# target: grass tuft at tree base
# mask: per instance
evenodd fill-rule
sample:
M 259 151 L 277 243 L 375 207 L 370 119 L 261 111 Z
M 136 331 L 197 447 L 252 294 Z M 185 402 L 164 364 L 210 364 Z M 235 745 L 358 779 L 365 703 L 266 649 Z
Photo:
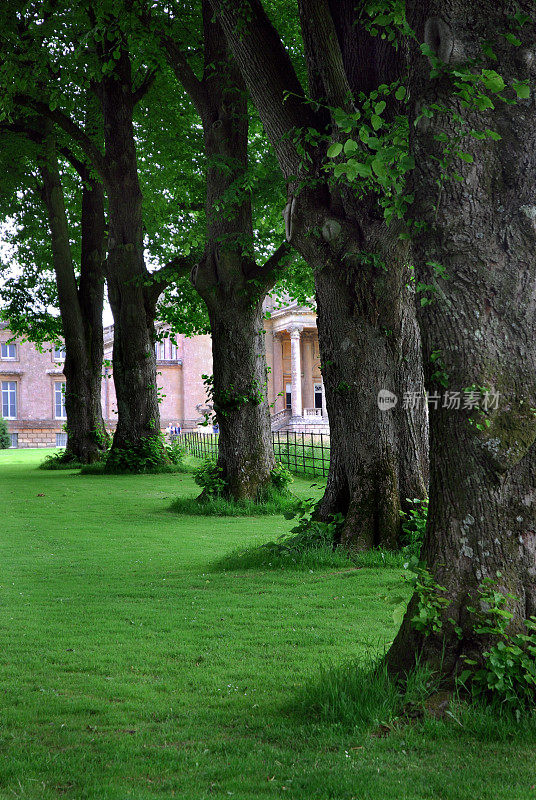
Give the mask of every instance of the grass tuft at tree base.
M 438 689 L 437 677 L 426 667 L 416 666 L 403 683 L 394 680 L 388 673 L 383 660 L 375 661 L 362 657 L 336 666 L 321 666 L 314 679 L 306 683 L 291 708 L 292 713 L 326 723 L 334 723 L 349 731 L 383 725 L 387 727 L 404 717 L 410 708 L 413 716 L 419 708 L 424 712 L 426 699 Z
M 323 724 L 335 725 L 344 731 L 368 731 L 370 735 L 382 738 L 418 722 L 424 727 L 439 729 L 453 723 L 469 733 L 488 741 L 507 741 L 523 731 L 532 738 L 536 733 L 536 711 L 520 716 L 506 706 L 470 696 L 461 686 L 455 691 L 442 691 L 440 677 L 427 666 L 418 663 L 402 680 L 389 676 L 384 660 L 371 655 L 353 659 L 338 665 L 320 666 L 312 679 L 306 682 L 286 711 L 292 715 Z M 373 647 L 371 653 L 379 648 Z
M 118 466 L 110 465 L 103 461 L 85 465 L 80 465 L 80 475 L 130 475 L 134 476 L 139 475 L 151 475 L 189 472 L 190 470 L 181 464 L 154 464 L 148 465 L 142 468 L 134 469 L 122 468 Z
M 199 498 L 177 498 L 171 505 L 170 510 L 178 514 L 189 516 L 211 516 L 232 517 L 280 515 L 294 512 L 297 507 L 297 499 L 289 494 L 282 494 L 273 492 L 267 499 L 260 502 L 249 500 L 239 500 L 218 496 L 211 496 Z
M 227 554 L 212 566 L 216 570 L 290 569 L 309 570 L 328 568 L 344 569 L 361 568 L 402 568 L 404 559 L 402 553 L 377 549 L 361 552 L 350 552 L 341 548 L 333 548 L 331 543 L 320 536 L 305 537 L 301 534 L 281 536 L 278 540 L 244 548 L 238 548 Z
M 84 465 L 80 462 L 68 456 L 65 450 L 61 449 L 47 455 L 41 464 L 39 464 L 38 469 L 43 470 L 57 471 L 58 470 L 74 470 L 82 468 Z

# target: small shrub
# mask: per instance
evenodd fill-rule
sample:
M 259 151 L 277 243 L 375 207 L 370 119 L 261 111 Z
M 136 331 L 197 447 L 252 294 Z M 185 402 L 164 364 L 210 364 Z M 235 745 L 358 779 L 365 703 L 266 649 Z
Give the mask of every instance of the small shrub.
M 226 484 L 223 475 L 223 468 L 217 464 L 217 462 L 211 459 L 205 459 L 200 466 L 195 469 L 193 474 L 195 483 L 203 489 L 205 494 L 214 497 L 221 497 L 226 488 Z
M 290 484 L 293 480 L 293 478 L 289 470 L 280 462 L 276 462 L 276 464 L 271 471 L 271 477 L 273 486 L 280 492 L 285 492 Z
M 105 473 L 155 473 L 163 471 L 174 471 L 167 468 L 172 466 L 170 453 L 168 451 L 171 445 L 166 444 L 162 435 L 158 433 L 144 438 L 138 445 L 125 448 L 118 448 L 110 450 L 104 469 Z M 90 474 L 85 469 L 83 474 Z
M 84 465 L 67 454 L 64 449 L 48 454 L 38 468 L 42 470 L 56 471 L 57 470 L 70 470 L 79 469 Z
M 8 449 L 11 445 L 11 438 L 8 429 L 7 423 L 4 418 L 0 417 L 0 449 Z
M 186 448 L 178 437 L 172 440 L 171 443 L 165 443 L 165 447 L 168 457 L 172 464 L 177 465 L 181 465 L 185 459 L 186 453 Z

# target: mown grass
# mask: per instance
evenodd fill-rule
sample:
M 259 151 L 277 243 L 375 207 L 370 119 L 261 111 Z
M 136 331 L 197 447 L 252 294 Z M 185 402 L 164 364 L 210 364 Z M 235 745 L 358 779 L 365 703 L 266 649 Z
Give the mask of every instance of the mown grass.
M 395 633 L 392 599 L 405 591 L 400 568 L 344 568 L 215 570 L 213 565 L 233 549 L 245 549 L 287 534 L 292 524 L 281 517 L 179 517 L 168 510 L 177 495 L 194 498 L 199 491 L 190 475 L 94 476 L 36 470 L 43 452 L 0 451 L 0 487 L 3 521 L 0 550 L 0 798 L 110 800 L 170 798 L 205 800 L 209 798 L 323 800 L 525 800 L 536 795 L 534 725 L 499 719 L 488 710 L 456 709 L 456 718 L 416 720 L 410 724 L 390 724 L 401 702 L 378 678 L 367 679 L 368 665 L 381 654 Z M 311 492 L 306 481 L 295 481 L 292 489 L 303 496 Z M 390 723 L 387 736 L 381 722 Z
M 232 517 L 241 516 L 272 516 L 287 513 L 291 513 L 297 510 L 297 499 L 289 494 L 288 496 L 282 495 L 260 502 L 246 500 L 236 501 L 222 497 L 213 497 L 200 499 L 179 497 L 174 500 L 171 506 L 171 510 L 178 514 L 190 516 L 228 516 Z

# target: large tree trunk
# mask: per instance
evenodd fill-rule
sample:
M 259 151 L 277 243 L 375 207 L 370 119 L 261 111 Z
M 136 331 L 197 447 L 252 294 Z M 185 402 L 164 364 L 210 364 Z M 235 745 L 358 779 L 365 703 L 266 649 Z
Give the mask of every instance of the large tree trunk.
M 213 363 L 212 395 L 219 428 L 218 464 L 222 467 L 227 496 L 237 500 L 262 500 L 272 483 L 271 471 L 275 465 L 266 393 L 267 377 L 262 310 L 263 298 L 275 279 L 269 262 L 260 268 L 254 261 L 254 253 L 251 195 L 243 186 L 247 180 L 248 130 L 247 94 L 239 70 L 228 52 L 224 35 L 207 1 L 203 5 L 204 70 L 201 82 L 189 73 L 186 79 L 175 49 L 168 44 L 168 52 L 178 77 L 190 93 L 202 120 L 207 164 L 206 187 L 206 238 L 204 255 L 192 274 L 194 286 L 207 305 L 211 327 Z M 276 255 L 273 266 L 279 263 Z
M 102 186 L 99 182 L 89 180 L 82 190 L 81 259 L 81 270 L 78 293 L 84 336 L 84 352 L 73 358 L 66 339 L 66 357 L 64 370 L 66 377 L 66 395 L 65 400 L 68 425 L 66 456 L 83 463 L 90 463 L 101 458 L 107 449 L 109 439 L 102 416 L 101 397 L 103 355 L 103 334 L 102 313 L 104 294 L 104 250 L 105 232 L 104 195 Z
M 109 458 L 114 461 L 116 451 L 127 450 L 141 451 L 160 431 L 160 421 L 157 389 L 154 326 L 157 295 L 144 262 L 142 204 L 142 196 L 138 178 L 133 122 L 134 99 L 130 59 L 124 44 L 114 39 L 108 46 L 103 58 L 111 58 L 111 50 L 120 49 L 120 57 L 116 60 L 114 72 L 103 79 L 102 92 L 107 179 L 109 232 L 107 270 L 109 299 L 114 319 L 113 371 L 117 400 L 118 421 Z
M 228 495 L 236 499 L 250 499 L 262 501 L 267 489 L 272 484 L 271 471 L 275 465 L 266 392 L 267 377 L 262 317 L 262 300 L 247 302 L 247 298 L 238 298 L 234 293 L 227 299 L 220 294 L 219 301 L 209 307 L 213 356 L 213 394 L 214 408 L 219 425 L 219 439 L 218 464 L 222 467 Z
M 443 265 L 450 279 L 438 282 L 437 299 L 420 314 L 426 361 L 435 353 L 435 366 L 428 366 L 428 384 L 433 391 L 438 353 L 448 380 L 448 392 L 498 393 L 498 408 L 484 409 L 431 409 L 431 476 L 429 517 L 423 555 L 434 580 L 444 588 L 450 605 L 441 613 L 443 627 L 439 634 L 417 632 L 412 623 L 420 598 L 414 597 L 387 659 L 392 671 L 404 671 L 413 666 L 417 655 L 449 676 L 465 666 L 463 656 L 480 659 L 490 641 L 474 634 L 474 616 L 466 609 L 477 601 L 479 584 L 488 577 L 496 581 L 499 590 L 517 597 L 509 602 L 515 630 L 536 608 L 536 346 L 534 337 L 536 310 L 535 218 L 534 189 L 536 182 L 536 108 L 534 96 L 507 105 L 494 96 L 495 111 L 471 112 L 454 98 L 449 78 L 429 79 L 430 66 L 416 53 L 412 90 L 412 114 L 415 119 L 423 106 L 436 103 L 464 116 L 467 130 L 496 130 L 502 137 L 500 141 L 479 141 L 467 136 L 458 147 L 471 156 L 472 163 L 456 162 L 452 168 L 463 175 L 462 184 L 440 175 L 441 139 L 455 137 L 457 125 L 447 113 L 416 124 L 412 145 L 417 165 L 415 215 L 429 225 L 414 244 L 417 279 L 432 284 L 430 261 Z M 499 70 L 508 84 L 533 78 L 534 4 L 520 3 L 531 22 L 515 33 L 524 41 L 518 49 L 500 35 L 510 27 L 506 5 L 489 1 L 476 5 L 459 0 L 447 6 L 440 2 L 409 3 L 410 18 L 418 37 L 452 65 L 481 54 L 480 43 L 490 42 L 499 59 L 483 66 Z M 462 630 L 460 638 L 450 620 Z
M 322 103 L 318 113 L 300 99 L 304 95 L 280 39 L 257 0 L 245 0 L 242 10 L 248 19 L 248 25 L 239 24 L 239 11 L 218 0 L 212 0 L 290 187 L 286 215 L 287 237 L 315 272 L 320 351 L 332 441 L 332 453 L 326 493 L 317 513 L 322 520 L 340 512 L 346 517 L 340 540 L 348 548 L 364 549 L 377 544 L 393 547 L 399 540 L 401 504 L 406 497 L 424 497 L 427 429 L 424 409 L 402 409 L 403 392 L 414 388 L 422 395 L 420 343 L 416 330 L 413 295 L 406 288 L 405 250 L 398 241 L 398 230 L 388 231 L 374 197 L 360 198 L 355 186 L 325 181 L 325 143 L 313 145 L 300 138 L 303 131 L 329 132 L 334 126 L 324 104 L 352 111 L 351 96 L 399 77 L 389 59 L 367 59 L 367 68 L 356 73 L 354 49 L 340 46 L 349 37 L 354 40 L 355 23 L 354 4 L 333 4 L 336 26 L 327 1 L 299 2 L 309 76 L 310 96 Z M 381 389 L 397 394 L 399 404 L 395 409 L 380 411 L 377 400 Z M 339 20 L 341 9 L 351 12 Z
M 53 258 L 66 353 L 64 372 L 66 377 L 65 398 L 68 437 L 65 455 L 66 459 L 89 464 L 101 457 L 107 446 L 107 435 L 102 417 L 101 400 L 101 377 L 103 353 L 102 316 L 104 286 L 103 267 L 104 225 L 104 200 L 101 184 L 91 180 L 84 186 L 82 196 L 82 255 L 80 280 L 77 286 L 71 254 L 63 193 L 53 136 L 50 132 L 44 142 L 44 156 L 40 167 L 52 241 Z
M 393 548 L 399 544 L 400 512 L 405 506 L 405 498 L 425 497 L 423 432 L 426 428 L 420 357 L 420 342 L 411 323 L 414 319 L 413 296 L 406 286 L 406 269 L 393 266 L 387 273 L 365 264 L 359 265 L 359 275 L 353 274 L 351 281 L 347 262 L 345 270 L 339 264 L 325 265 L 315 273 L 319 336 L 323 376 L 330 427 L 332 455 L 326 490 L 318 511 L 319 519 L 327 519 L 340 512 L 346 519 L 341 534 L 341 544 L 350 549 L 367 549 L 374 546 Z M 421 393 L 419 409 L 404 409 L 404 394 L 412 390 Z M 398 397 L 397 405 L 391 408 L 379 405 L 379 393 L 383 390 Z

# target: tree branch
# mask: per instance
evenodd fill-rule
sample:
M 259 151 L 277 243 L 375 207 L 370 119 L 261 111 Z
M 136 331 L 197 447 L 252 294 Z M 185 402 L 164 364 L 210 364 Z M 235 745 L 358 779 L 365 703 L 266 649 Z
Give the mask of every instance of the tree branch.
M 108 176 L 108 172 L 105 157 L 90 138 L 76 122 L 69 116 L 59 109 L 51 110 L 46 102 L 36 99 L 24 94 L 20 94 L 15 97 L 15 102 L 19 104 L 33 109 L 56 124 L 70 136 L 72 140 L 79 144 L 86 154 L 96 170 L 105 181 Z
M 87 183 L 93 182 L 91 172 L 87 165 L 82 160 L 77 158 L 69 147 L 65 146 L 59 146 L 58 151 L 68 161 L 78 174 L 83 181 Z
M 292 65 L 290 58 L 277 32 L 266 15 L 260 0 L 241 0 L 232 4 L 224 0 L 210 0 L 225 33 L 230 47 L 243 75 L 251 96 L 259 112 L 267 134 L 274 147 L 281 168 L 287 180 L 298 176 L 303 159 L 293 141 L 293 134 L 298 128 L 318 127 L 319 118 L 305 99 L 305 94 Z
M 27 121 L 17 120 L 9 123 L 5 122 L 0 123 L 0 131 L 3 131 L 19 135 L 23 135 L 28 137 L 33 142 L 40 144 L 43 142 L 44 138 L 42 131 L 37 130 L 30 125 Z
M 169 260 L 164 266 L 154 272 L 148 274 L 148 279 L 150 283 L 146 288 L 153 301 L 156 302 L 160 294 L 174 281 L 180 278 L 188 276 L 198 260 L 197 254 L 193 253 L 188 256 L 178 255 Z
M 330 106 L 342 108 L 349 111 L 353 110 L 352 94 L 345 70 L 336 30 L 327 0 L 298 0 L 298 6 L 309 73 L 310 87 L 315 99 L 325 99 Z M 321 94 L 317 96 L 318 88 L 318 78 L 322 87 Z
M 259 281 L 262 285 L 263 289 L 268 290 L 276 283 L 281 273 L 283 273 L 290 259 L 287 257 L 292 255 L 292 248 L 289 243 L 284 241 L 266 261 L 262 266 L 254 264 L 247 274 L 248 279 Z
M 133 93 L 133 101 L 134 105 L 141 101 L 150 89 L 154 82 L 158 71 L 154 70 L 148 69 L 140 85 Z
M 181 48 L 173 38 L 163 33 L 159 35 L 161 45 L 167 57 L 168 62 L 174 73 L 176 78 L 186 91 L 195 107 L 197 112 L 202 120 L 205 116 L 208 108 L 208 99 L 203 81 L 198 79 Z

